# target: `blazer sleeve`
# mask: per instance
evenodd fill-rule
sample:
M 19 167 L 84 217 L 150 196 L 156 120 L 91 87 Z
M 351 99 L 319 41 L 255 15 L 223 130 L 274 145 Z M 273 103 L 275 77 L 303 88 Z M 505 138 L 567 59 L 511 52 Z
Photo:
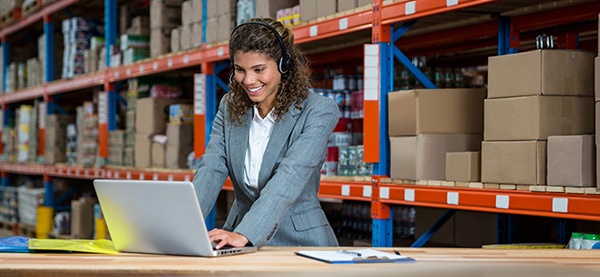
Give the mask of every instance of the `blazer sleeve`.
M 328 139 L 339 119 L 339 110 L 337 105 L 331 98 L 321 98 L 311 107 L 307 105 L 304 112 L 308 112 L 304 125 L 300 134 L 284 155 L 279 165 L 275 170 L 274 174 L 261 191 L 259 197 L 253 204 L 234 231 L 243 235 L 255 246 L 261 247 L 267 244 L 269 235 L 277 229 L 279 223 L 299 196 L 307 186 L 316 185 L 309 182 L 309 177 L 320 170 L 319 166 L 326 152 Z
M 199 166 L 192 181 L 195 188 L 202 212 L 205 220 L 211 211 L 222 188 L 228 176 L 228 170 L 226 156 L 225 138 L 226 112 L 226 97 L 222 98 L 212 129 L 210 136 L 210 140 L 205 150 L 205 154 L 201 157 L 201 161 Z

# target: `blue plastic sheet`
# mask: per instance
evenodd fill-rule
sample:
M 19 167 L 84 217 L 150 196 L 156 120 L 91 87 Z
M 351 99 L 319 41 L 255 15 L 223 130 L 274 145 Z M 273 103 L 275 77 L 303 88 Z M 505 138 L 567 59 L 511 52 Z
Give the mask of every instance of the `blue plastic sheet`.
M 16 236 L 15 237 L 11 237 L 5 238 L 0 239 L 0 252 L 25 253 L 30 252 L 29 248 L 29 238 L 26 237 Z

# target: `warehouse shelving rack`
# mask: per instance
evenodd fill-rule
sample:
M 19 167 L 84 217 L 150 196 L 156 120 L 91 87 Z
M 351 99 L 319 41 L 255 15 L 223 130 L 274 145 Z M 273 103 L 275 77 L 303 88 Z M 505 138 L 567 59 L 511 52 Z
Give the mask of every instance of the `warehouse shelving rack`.
M 568 24 L 597 17 L 600 7 L 598 1 L 583 1 L 567 5 L 567 1 L 548 1 L 448 0 L 387 1 L 374 0 L 371 9 L 342 14 L 292 28 L 298 44 L 306 44 L 371 30 L 372 44 L 366 46 L 365 71 L 369 66 L 376 71 L 375 79 L 367 82 L 370 74 L 365 74 L 365 90 L 371 90 L 365 98 L 364 138 L 365 142 L 365 161 L 375 163 L 372 181 L 347 181 L 323 179 L 318 196 L 350 200 L 371 201 L 373 224 L 373 246 L 392 246 L 392 223 L 390 205 L 396 204 L 489 212 L 503 214 L 516 214 L 600 221 L 600 196 L 576 194 L 490 189 L 483 189 L 395 184 L 387 182 L 389 174 L 389 143 L 387 131 L 387 93 L 391 90 L 394 58 L 398 59 L 429 88 L 434 87 L 408 60 L 405 54 L 421 54 L 444 53 L 491 47 L 499 52 L 488 55 L 513 53 L 518 51 L 520 42 L 532 41 L 531 30 L 548 26 Z M 103 86 L 109 93 L 106 101 L 114 101 L 114 83 L 130 78 L 165 72 L 199 65 L 202 73 L 195 76 L 204 84 L 196 96 L 196 105 L 201 105 L 205 113 L 196 113 L 194 130 L 197 138 L 194 147 L 197 157 L 202 155 L 216 108 L 216 88 L 227 86 L 215 75 L 227 68 L 228 48 L 225 43 L 148 59 L 131 65 L 123 66 L 66 80 L 53 81 L 53 76 L 46 76 L 47 82 L 43 85 L 0 96 L 5 121 L 9 104 L 43 97 L 46 103 L 51 102 L 52 96 L 79 89 Z M 0 164 L 3 186 L 8 184 L 7 174 L 43 175 L 50 200 L 45 205 L 52 207 L 52 176 L 81 179 L 110 178 L 157 180 L 191 180 L 194 171 L 149 171 L 137 169 L 87 168 L 53 165 L 5 164 Z M 0 36 L 3 42 L 4 70 L 8 64 L 10 50 L 7 37 L 43 17 L 46 40 L 51 40 L 53 31 L 51 14 L 77 2 L 77 0 L 58 0 L 14 24 L 0 29 Z M 415 20 L 426 21 L 432 17 L 465 10 L 478 7 L 481 11 L 500 14 L 499 19 L 477 20 L 461 24 L 461 20 L 443 29 L 409 35 Z M 578 41 L 578 34 L 597 30 L 597 24 L 581 24 L 567 29 L 559 39 L 563 48 L 577 48 L 585 43 Z M 105 0 L 107 41 L 114 44 L 116 36 L 116 0 Z M 115 128 L 111 122 L 115 116 L 114 109 L 105 111 L 109 120 L 99 125 L 102 135 L 100 156 L 106 157 L 107 132 Z M 540 10 L 525 9 L 535 4 Z M 547 7 L 565 5 L 561 10 Z M 233 189 L 228 181 L 223 189 Z M 47 58 L 52 56 L 51 49 L 47 49 Z M 328 55 L 329 62 L 337 60 Z M 374 69 L 370 62 L 376 61 Z M 337 55 L 342 60 L 344 55 Z

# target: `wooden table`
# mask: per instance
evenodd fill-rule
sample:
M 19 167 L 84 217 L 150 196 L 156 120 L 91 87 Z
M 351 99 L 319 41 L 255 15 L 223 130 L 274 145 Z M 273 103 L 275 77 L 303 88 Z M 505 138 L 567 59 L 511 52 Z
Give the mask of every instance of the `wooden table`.
M 600 251 L 590 250 L 541 249 L 537 250 L 521 249 L 471 249 L 449 248 L 395 248 L 402 254 L 416 259 L 417 263 L 405 264 L 380 263 L 376 264 L 329 264 L 295 255 L 296 250 L 332 250 L 341 248 L 325 248 L 263 247 L 256 253 L 233 256 L 213 258 L 152 255 L 125 253 L 118 255 L 0 253 L 0 276 L 71 276 L 160 275 L 204 275 L 213 274 L 237 276 L 241 275 L 314 276 L 320 275 L 335 276 L 365 276 L 369 277 L 382 276 L 500 276 L 504 277 L 525 276 L 600 276 Z M 378 250 L 391 252 L 392 248 L 382 248 Z

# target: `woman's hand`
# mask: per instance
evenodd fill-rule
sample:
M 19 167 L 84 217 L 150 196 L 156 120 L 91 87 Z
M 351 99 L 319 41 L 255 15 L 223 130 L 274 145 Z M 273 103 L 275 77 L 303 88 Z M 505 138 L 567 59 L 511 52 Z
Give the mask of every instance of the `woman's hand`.
M 217 250 L 222 248 L 223 246 L 228 245 L 235 247 L 245 247 L 248 242 L 247 238 L 241 234 L 227 231 L 220 229 L 216 228 L 208 232 L 209 237 L 212 243 L 213 241 L 219 244 L 215 247 Z

